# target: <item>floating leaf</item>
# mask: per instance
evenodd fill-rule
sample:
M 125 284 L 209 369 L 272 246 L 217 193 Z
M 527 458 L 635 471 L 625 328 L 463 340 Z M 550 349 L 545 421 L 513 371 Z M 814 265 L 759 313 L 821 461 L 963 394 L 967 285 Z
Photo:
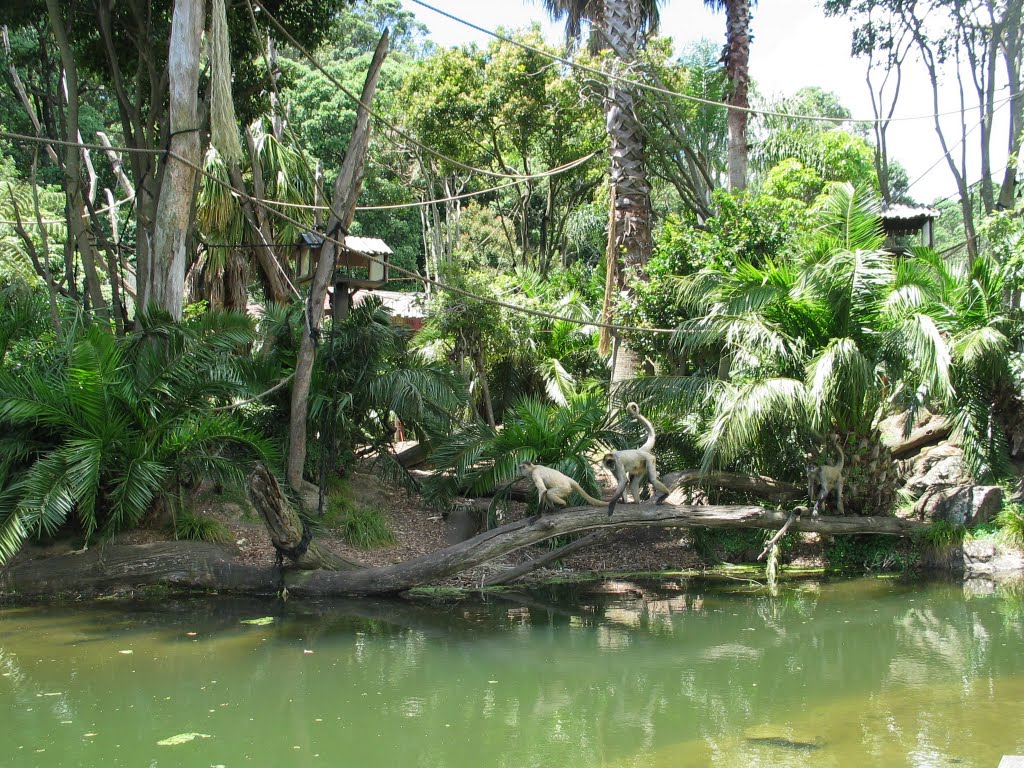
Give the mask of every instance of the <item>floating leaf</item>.
M 254 618 L 252 619 L 241 620 L 240 623 L 254 625 L 260 625 L 260 626 L 272 624 L 275 620 L 274 617 L 267 616 L 269 617 Z
M 133 650 L 120 650 L 119 653 L 122 654 L 128 655 L 133 654 Z
M 172 746 L 190 742 L 197 738 L 211 738 L 209 734 L 191 732 L 189 733 L 183 733 L 158 741 L 156 745 L 163 746 Z

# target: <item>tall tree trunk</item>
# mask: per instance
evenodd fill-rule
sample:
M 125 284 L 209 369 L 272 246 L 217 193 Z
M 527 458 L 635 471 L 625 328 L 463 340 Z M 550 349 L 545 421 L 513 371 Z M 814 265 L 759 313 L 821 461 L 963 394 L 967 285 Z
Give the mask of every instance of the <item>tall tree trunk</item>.
M 629 301 L 630 292 L 629 281 L 640 275 L 650 257 L 652 248 L 650 190 L 646 169 L 644 131 L 637 117 L 637 97 L 632 87 L 616 79 L 611 79 L 604 101 L 604 113 L 610 144 L 610 170 L 614 217 L 610 236 L 608 257 L 617 261 L 621 258 L 621 268 L 617 269 L 617 286 L 623 299 Z M 605 0 L 602 23 L 610 47 L 616 55 L 612 72 L 621 77 L 629 75 L 641 41 L 641 11 L 639 0 Z M 635 377 L 639 360 L 616 331 L 617 351 L 611 379 L 613 383 Z M 608 270 L 616 266 L 609 262 Z
M 306 455 L 308 399 L 316 353 L 316 343 L 313 335 L 319 331 L 328 286 L 334 274 L 337 252 L 336 238 L 341 238 L 352 222 L 361 184 L 369 140 L 369 106 L 373 99 L 381 67 L 388 50 L 389 34 L 386 29 L 379 41 L 364 84 L 357 113 L 356 122 L 334 190 L 330 214 L 327 224 L 327 237 L 321 249 L 310 289 L 307 317 L 308 323 L 304 323 L 293 383 L 289 431 L 287 478 L 289 485 L 299 492 L 304 491 L 303 471 Z
M 189 163 L 197 166 L 200 161 L 200 137 L 198 107 L 198 82 L 200 66 L 200 48 L 205 18 L 205 0 L 175 0 L 171 28 L 169 51 L 169 72 L 171 152 L 189 162 L 184 162 L 173 156 L 166 156 L 164 173 L 156 215 L 150 274 L 150 301 L 177 320 L 182 316 L 187 247 L 192 230 L 192 218 L 196 171 Z
M 743 110 L 749 107 L 748 92 L 749 86 L 750 0 L 726 0 L 727 32 L 727 45 L 725 55 L 725 70 L 731 86 L 727 104 L 741 109 L 730 109 L 727 116 L 728 132 L 728 174 L 730 191 L 734 192 L 746 189 L 748 158 L 747 129 L 748 113 Z
M 66 197 L 66 215 L 69 231 L 68 249 L 77 250 L 82 263 L 86 286 L 86 293 L 97 315 L 107 317 L 107 303 L 102 292 L 102 286 L 96 266 L 96 253 L 88 222 L 88 217 L 83 196 L 82 155 L 79 147 L 69 146 L 65 148 L 63 165 Z M 47 0 L 47 11 L 63 66 L 66 110 L 65 123 L 65 138 L 69 141 L 80 141 L 78 84 L 77 67 L 57 0 Z
M 997 205 L 1000 209 L 1011 210 L 1015 203 L 1015 187 L 1017 170 L 1024 162 L 1024 101 L 1024 97 L 1021 73 L 1024 44 L 1024 35 L 1021 2 L 1009 2 L 1007 6 L 1007 13 L 1003 30 L 1003 38 L 1001 48 L 1006 68 L 1009 90 L 1012 95 L 1010 105 L 1009 154 L 1017 157 L 1017 163 L 1008 162 L 1000 188 Z

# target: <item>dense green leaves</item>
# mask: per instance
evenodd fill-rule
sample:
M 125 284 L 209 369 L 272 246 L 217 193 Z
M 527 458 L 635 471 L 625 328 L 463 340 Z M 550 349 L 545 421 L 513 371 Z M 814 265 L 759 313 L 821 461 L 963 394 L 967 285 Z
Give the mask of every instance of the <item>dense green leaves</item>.
M 816 212 L 817 229 L 788 253 L 757 264 L 743 259 L 733 265 L 716 263 L 680 279 L 680 300 L 692 318 L 681 323 L 675 340 L 686 355 L 718 349 L 728 365 L 724 379 L 722 365 L 707 368 L 708 387 L 688 386 L 690 393 L 714 392 L 714 408 L 704 440 L 704 466 L 740 464 L 751 470 L 797 474 L 798 450 L 780 464 L 774 440 L 780 435 L 794 435 L 797 447 L 814 448 L 827 433 L 868 436 L 887 408 L 919 408 L 925 405 L 950 414 L 971 469 L 980 477 L 991 476 L 1005 456 L 1002 431 L 995 422 L 991 405 L 1009 377 L 1007 362 L 1015 332 L 1002 311 L 1000 272 L 989 259 L 979 258 L 970 269 L 922 248 L 901 259 L 882 250 L 877 205 L 867 195 L 846 185 L 831 186 Z M 659 402 L 653 381 L 647 393 Z
M 181 487 L 208 478 L 237 478 L 249 459 L 274 460 L 273 450 L 233 414 L 210 409 L 246 391 L 233 363 L 236 350 L 254 339 L 249 318 L 227 313 L 209 313 L 177 325 L 161 315 L 146 315 L 140 332 L 119 340 L 97 325 L 89 325 L 50 356 L 16 369 L 0 368 L 0 428 L 9 436 L 0 446 L 0 561 L 11 558 L 27 535 L 51 534 L 72 519 L 81 527 L 87 540 L 98 533 L 109 535 L 137 524 L 158 503 L 175 504 Z
M 571 397 L 564 406 L 553 406 L 535 398 L 523 398 L 510 409 L 500 430 L 477 422 L 457 432 L 435 450 L 433 462 L 440 471 L 424 488 L 425 497 L 437 506 L 445 506 L 460 494 L 484 495 L 516 480 L 519 462 L 528 461 L 553 467 L 573 478 L 588 492 L 596 493 L 598 488 L 589 457 L 609 447 L 621 447 L 622 437 L 613 427 L 606 410 L 605 399 L 600 393 L 590 392 Z

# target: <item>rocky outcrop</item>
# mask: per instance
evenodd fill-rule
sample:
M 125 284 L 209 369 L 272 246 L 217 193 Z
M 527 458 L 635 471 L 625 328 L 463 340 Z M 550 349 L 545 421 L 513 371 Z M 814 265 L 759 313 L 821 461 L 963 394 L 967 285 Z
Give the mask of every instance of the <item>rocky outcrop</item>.
M 915 456 L 903 462 L 903 474 L 906 479 L 903 485 L 903 491 L 913 499 L 917 499 L 930 489 L 969 485 L 972 479 L 964 464 L 963 452 L 959 447 L 944 441 L 936 445 L 925 448 Z
M 990 577 L 1005 576 L 1009 577 L 1024 572 L 1024 558 L 1020 553 L 1005 549 L 990 539 L 967 541 L 963 544 L 963 561 L 965 577 Z
M 948 437 L 951 431 L 951 425 L 945 417 L 923 411 L 908 434 L 906 434 L 906 414 L 898 414 L 882 420 L 878 426 L 883 444 L 889 448 L 894 458 L 904 458 L 920 448 L 937 443 Z
M 921 519 L 930 522 L 942 520 L 954 525 L 971 527 L 989 522 L 1002 509 L 1004 490 L 998 486 L 960 485 L 956 486 L 940 486 L 936 485 L 927 489 L 914 506 L 914 512 Z

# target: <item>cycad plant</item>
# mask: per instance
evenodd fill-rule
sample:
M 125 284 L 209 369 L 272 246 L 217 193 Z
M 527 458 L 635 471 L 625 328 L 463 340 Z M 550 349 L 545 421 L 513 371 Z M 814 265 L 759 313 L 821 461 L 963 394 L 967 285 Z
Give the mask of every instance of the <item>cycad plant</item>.
M 377 297 L 371 296 L 327 334 L 314 374 L 310 404 L 310 434 L 320 433 L 320 447 L 351 456 L 358 445 L 373 445 L 378 451 L 380 470 L 392 480 L 407 481 L 408 477 L 388 449 L 393 436 L 392 423 L 397 418 L 408 437 L 428 441 L 450 434 L 453 422 L 466 407 L 466 394 L 461 378 L 446 364 L 429 361 L 421 353 L 408 349 L 408 333 L 392 322 L 390 313 Z
M 797 480 L 802 472 L 805 451 L 825 448 L 834 433 L 845 448 L 847 463 L 847 508 L 863 514 L 891 511 L 895 496 L 895 467 L 878 434 L 877 421 L 888 409 L 929 407 L 950 412 L 970 467 L 979 476 L 990 474 L 1000 453 L 1000 437 L 990 418 L 993 379 L 981 371 L 1005 371 L 1009 344 L 1006 324 L 998 310 L 999 287 L 996 273 L 983 262 L 968 274 L 925 249 L 901 260 L 883 250 L 877 203 L 847 185 L 833 185 L 823 199 L 817 232 L 796 253 L 757 265 L 743 262 L 728 270 L 714 265 L 681 280 L 681 296 L 694 318 L 680 326 L 677 341 L 688 353 L 717 347 L 727 362 L 717 376 L 693 377 L 664 388 L 695 408 L 711 403 L 704 440 L 703 467 L 726 466 Z M 657 398 L 659 381 L 648 381 L 642 390 Z
M 143 314 L 141 331 L 119 340 L 97 325 L 86 326 L 51 357 L 16 370 L 0 369 L 0 544 L 0 563 L 12 557 L 29 535 L 50 535 L 72 520 L 81 527 L 87 541 L 96 534 L 109 535 L 135 525 L 158 504 L 175 510 L 182 486 L 207 478 L 226 479 L 240 474 L 247 459 L 274 460 L 266 444 L 231 412 L 212 409 L 245 392 L 233 364 L 234 351 L 253 340 L 251 321 L 242 314 L 210 313 L 178 324 L 163 314 Z
M 435 450 L 431 461 L 438 471 L 424 487 L 424 496 L 435 506 L 444 508 L 457 496 L 464 493 L 482 495 L 499 489 L 516 479 L 520 462 L 528 461 L 552 467 L 575 479 L 585 490 L 596 495 L 600 492 L 589 458 L 606 449 L 622 447 L 623 440 L 606 411 L 606 396 L 602 393 L 591 391 L 570 397 L 564 406 L 553 405 L 535 397 L 523 397 L 507 412 L 501 429 L 477 422 L 458 431 Z

